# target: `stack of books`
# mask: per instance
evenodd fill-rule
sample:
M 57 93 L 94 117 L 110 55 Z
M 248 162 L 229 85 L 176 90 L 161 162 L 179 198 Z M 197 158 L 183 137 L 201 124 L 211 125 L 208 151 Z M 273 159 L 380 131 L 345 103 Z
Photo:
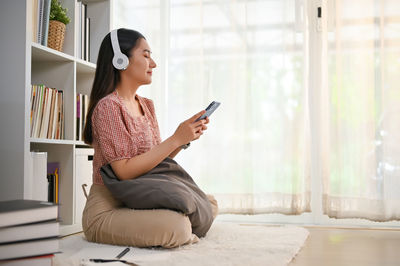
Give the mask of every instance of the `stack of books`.
M 81 94 L 78 93 L 76 102 L 77 110 L 76 115 L 77 113 L 76 120 L 76 124 L 77 122 L 76 129 L 76 140 L 82 141 L 83 139 L 83 133 L 85 126 L 89 105 L 89 95 Z
M 52 265 L 54 254 L 59 252 L 59 223 L 56 219 L 58 214 L 58 206 L 54 203 L 32 200 L 13 200 L 9 201 L 4 201 L 0 202 L 0 266 L 7 265 L 7 266 L 16 265 Z
M 88 16 L 87 8 L 87 4 L 83 3 L 80 1 L 78 2 L 79 22 L 79 35 L 78 33 L 79 42 L 77 46 L 78 51 L 77 52 L 77 56 L 83 60 L 88 61 L 90 61 L 90 48 L 89 50 L 90 44 L 90 19 Z
M 60 139 L 64 139 L 64 95 L 62 90 L 47 87 L 44 85 L 31 85 L 30 112 L 30 137 L 35 138 Z
M 47 170 L 48 190 L 48 194 L 47 192 L 48 197 L 47 200 L 54 203 L 58 204 L 59 202 L 59 189 L 60 181 L 59 176 L 60 178 L 60 166 L 59 162 L 48 162 L 47 165 Z
M 32 40 L 42 45 L 47 46 L 47 41 L 49 24 L 49 20 L 51 5 L 51 0 L 33 0 L 32 5 L 32 10 L 33 14 L 32 15 Z

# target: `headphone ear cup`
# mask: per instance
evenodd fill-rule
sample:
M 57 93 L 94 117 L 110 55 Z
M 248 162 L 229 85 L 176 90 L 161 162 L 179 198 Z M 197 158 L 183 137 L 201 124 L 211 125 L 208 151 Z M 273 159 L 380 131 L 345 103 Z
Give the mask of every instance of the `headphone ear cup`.
M 119 70 L 125 70 L 129 64 L 129 60 L 127 56 L 125 54 L 121 53 L 115 53 L 115 54 L 112 61 L 114 67 Z

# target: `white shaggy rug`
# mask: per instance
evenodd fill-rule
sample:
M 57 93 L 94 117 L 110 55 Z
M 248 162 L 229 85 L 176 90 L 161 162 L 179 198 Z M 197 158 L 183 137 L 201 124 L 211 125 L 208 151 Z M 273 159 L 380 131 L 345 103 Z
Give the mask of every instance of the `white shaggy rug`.
M 305 228 L 293 226 L 249 225 L 235 224 L 223 222 L 214 222 L 206 237 L 201 239 L 198 243 L 174 249 L 157 249 L 132 248 L 122 259 L 144 266 L 161 265 L 180 265 L 184 266 L 188 265 L 192 266 L 201 265 L 258 265 L 279 266 L 288 264 L 299 251 L 307 238 L 309 233 Z M 54 259 L 54 265 L 66 266 L 71 265 L 106 265 L 87 262 L 91 258 L 98 258 L 109 259 L 113 258 L 122 251 L 125 247 L 91 243 L 86 241 L 82 233 L 66 237 L 60 240 L 60 246 L 63 253 L 57 254 Z M 106 263 L 107 266 L 122 265 L 127 265 L 119 262 Z

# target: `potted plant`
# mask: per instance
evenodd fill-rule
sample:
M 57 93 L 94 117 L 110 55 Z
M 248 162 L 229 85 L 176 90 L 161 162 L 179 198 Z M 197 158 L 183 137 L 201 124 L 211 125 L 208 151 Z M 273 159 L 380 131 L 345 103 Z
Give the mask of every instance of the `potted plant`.
M 49 20 L 48 44 L 48 47 L 55 49 L 55 50 L 62 51 L 63 47 L 65 33 L 66 29 L 66 25 L 71 21 L 67 14 L 67 9 L 62 7 L 61 3 L 57 0 L 51 0 L 51 4 Z

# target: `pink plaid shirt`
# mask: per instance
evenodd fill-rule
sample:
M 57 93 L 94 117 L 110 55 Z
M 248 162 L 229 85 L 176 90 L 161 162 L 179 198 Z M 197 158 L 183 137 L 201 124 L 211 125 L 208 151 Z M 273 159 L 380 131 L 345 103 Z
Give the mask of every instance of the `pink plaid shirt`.
M 115 91 L 101 99 L 95 107 L 92 117 L 92 128 L 94 153 L 93 168 L 93 184 L 104 184 L 100 172 L 100 167 L 113 161 L 131 158 L 146 152 L 150 150 L 153 146 L 158 145 L 161 141 L 159 129 L 152 100 L 136 95 L 144 112 L 144 116 L 134 117 L 130 114 Z

